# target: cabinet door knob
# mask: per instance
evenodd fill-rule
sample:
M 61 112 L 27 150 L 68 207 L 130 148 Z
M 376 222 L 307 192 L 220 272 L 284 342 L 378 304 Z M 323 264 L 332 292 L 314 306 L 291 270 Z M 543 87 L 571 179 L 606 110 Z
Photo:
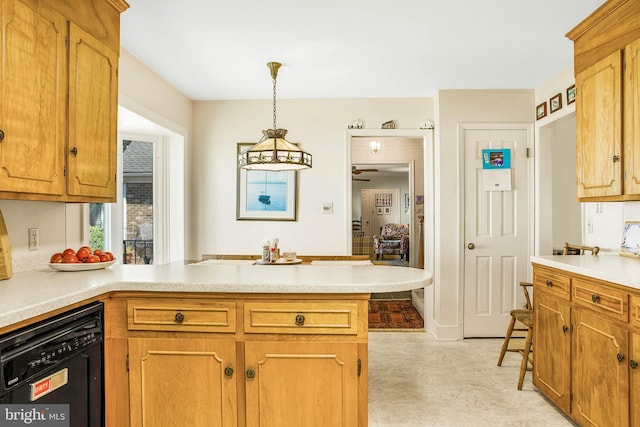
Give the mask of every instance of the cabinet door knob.
M 301 314 L 297 314 L 295 318 L 295 322 L 296 326 L 303 326 L 305 322 L 305 316 Z
M 245 374 L 248 379 L 253 379 L 255 376 L 255 371 L 252 369 L 247 369 L 246 373 Z
M 3 140 L 5 135 L 3 130 L 0 130 L 0 141 L 2 141 Z
M 174 317 L 175 322 L 179 324 L 183 323 L 185 318 L 183 313 L 179 312 L 175 314 L 175 319 Z
M 617 357 L 616 355 L 618 362 L 622 362 L 624 360 L 624 356 L 622 354 L 618 353 L 617 352 Z
M 545 284 L 546 284 L 547 287 L 551 287 L 553 284 L 554 283 L 550 280 L 546 280 Z
M 612 159 L 614 163 L 619 161 L 620 159 L 621 158 L 617 155 L 614 155 Z
M 565 333 L 569 330 L 568 326 L 564 325 L 563 324 L 562 329 L 563 333 Z
M 78 152 L 78 151 L 77 147 L 73 147 L 70 151 L 73 156 L 76 157 Z
M 600 299 L 600 296 L 595 294 L 593 294 L 591 298 L 593 303 L 598 303 Z
M 228 377 L 232 377 L 234 372 L 234 369 L 231 367 L 226 367 L 224 370 L 224 375 Z
M 632 369 L 636 369 L 638 365 L 638 362 L 634 360 L 630 360 L 629 364 Z

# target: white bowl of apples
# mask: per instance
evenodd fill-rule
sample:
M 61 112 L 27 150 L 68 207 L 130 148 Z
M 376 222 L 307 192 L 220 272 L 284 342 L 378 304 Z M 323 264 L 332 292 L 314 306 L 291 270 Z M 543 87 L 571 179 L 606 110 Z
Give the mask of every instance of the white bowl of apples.
M 51 257 L 48 265 L 53 269 L 60 271 L 82 271 L 103 269 L 112 265 L 117 261 L 112 253 L 107 251 L 103 251 L 99 249 L 93 250 L 88 246 L 83 246 L 76 251 L 70 247 L 61 252 L 54 253 Z

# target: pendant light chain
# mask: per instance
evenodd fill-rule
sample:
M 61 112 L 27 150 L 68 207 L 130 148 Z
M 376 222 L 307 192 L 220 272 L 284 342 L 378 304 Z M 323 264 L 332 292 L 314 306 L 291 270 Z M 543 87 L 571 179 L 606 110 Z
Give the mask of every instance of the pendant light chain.
M 276 79 L 274 76 L 273 81 L 273 128 L 275 132 L 276 126 Z

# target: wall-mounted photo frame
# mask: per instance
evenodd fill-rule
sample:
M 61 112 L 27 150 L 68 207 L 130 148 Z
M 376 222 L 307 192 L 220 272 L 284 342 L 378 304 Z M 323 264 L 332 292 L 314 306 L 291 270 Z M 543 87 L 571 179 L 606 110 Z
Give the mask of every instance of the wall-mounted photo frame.
M 549 100 L 550 109 L 550 113 L 555 113 L 553 112 L 557 111 L 562 108 L 562 93 L 559 93 L 555 95 Z
M 547 115 L 547 105 L 546 101 L 536 106 L 536 120 L 540 120 L 541 119 Z
M 405 193 L 404 197 L 405 197 L 404 207 L 405 209 L 409 209 L 410 207 L 410 201 L 411 199 L 410 194 L 406 193 Z
M 386 215 L 390 215 L 391 213 L 391 208 L 389 207 L 384 207 L 384 214 Z
M 620 255 L 625 256 L 637 258 L 640 257 L 640 221 L 627 221 L 624 225 L 622 240 L 620 248 Z
M 392 206 L 392 193 L 378 193 L 380 194 L 375 194 L 375 205 L 376 207 L 380 206 L 383 207 L 388 206 Z
M 575 103 L 576 92 L 576 88 L 575 84 L 566 89 L 566 91 L 567 105 L 572 104 L 574 101 Z
M 249 170 L 237 168 L 237 193 L 236 220 L 286 221 L 295 221 L 297 212 L 297 171 L 281 171 L 283 172 Z M 256 143 L 237 143 L 237 150 L 238 156 Z M 239 161 L 236 156 L 236 166 Z
M 423 205 L 424 203 L 424 196 L 422 195 L 416 195 L 416 205 Z
M 384 212 L 384 208 L 382 207 L 377 207 L 376 210 L 377 215 L 382 215 Z

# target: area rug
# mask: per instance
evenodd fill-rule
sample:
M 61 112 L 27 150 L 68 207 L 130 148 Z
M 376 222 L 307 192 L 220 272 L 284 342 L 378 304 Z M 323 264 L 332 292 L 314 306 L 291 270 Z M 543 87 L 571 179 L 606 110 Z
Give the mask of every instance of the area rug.
M 392 331 L 399 331 L 403 330 L 410 331 L 424 331 L 424 321 L 417 309 L 413 305 L 411 300 L 369 300 L 369 330 Z

